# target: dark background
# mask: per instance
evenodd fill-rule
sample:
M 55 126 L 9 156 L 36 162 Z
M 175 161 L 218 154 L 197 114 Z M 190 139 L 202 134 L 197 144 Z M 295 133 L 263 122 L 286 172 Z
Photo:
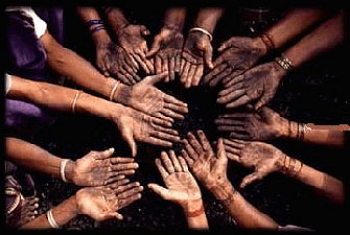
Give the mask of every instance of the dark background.
M 349 105 L 350 99 L 348 82 L 348 41 L 339 47 L 307 64 L 289 75 L 284 79 L 279 90 L 269 106 L 290 120 L 301 122 L 311 122 L 317 124 L 350 124 L 350 110 Z M 291 224 L 307 227 L 318 230 L 337 228 L 344 222 L 343 208 L 336 208 L 320 198 L 308 187 L 278 174 L 272 174 L 263 180 L 253 184 L 240 191 L 248 201 L 282 225 Z M 100 118 L 82 115 L 59 114 L 57 122 L 25 137 L 28 141 L 37 144 L 57 156 L 74 159 L 80 158 L 92 150 L 102 150 L 115 146 L 117 155 L 128 156 L 129 151 L 114 125 Z M 181 231 L 187 227 L 185 217 L 181 209 L 173 203 L 163 200 L 145 187 L 142 199 L 119 211 L 125 216 L 123 221 L 108 221 L 97 223 L 87 216 L 78 216 L 65 227 L 71 230 L 100 229 L 123 231 Z M 183 121 L 176 123 L 176 127 L 184 134 L 192 130 L 203 129 L 210 139 L 215 141 L 218 136 L 212 119 L 225 110 L 214 102 L 217 90 L 202 86 L 186 90 L 176 81 L 172 83 L 158 85 L 162 90 L 188 103 L 190 112 Z M 306 164 L 348 182 L 347 160 L 349 152 L 290 141 L 279 140 L 272 143 L 289 155 L 301 160 Z M 253 36 L 278 20 L 287 8 L 281 7 L 268 7 L 272 15 L 258 22 L 253 22 L 243 18 L 244 6 L 226 7 L 226 13 L 219 22 L 214 33 L 213 50 L 232 35 L 240 35 Z M 73 7 L 65 6 L 66 38 L 66 46 L 94 63 L 94 48 L 86 27 L 77 16 Z M 40 202 L 41 213 L 58 204 L 74 193 L 79 188 L 42 174 L 33 173 Z M 154 164 L 154 159 L 160 155 L 161 148 L 139 143 L 136 160 L 140 166 L 136 174 L 130 178 L 140 181 L 145 186 L 152 181 L 163 186 L 162 179 Z M 131 22 L 146 25 L 151 32 L 148 42 L 151 46 L 153 36 L 158 32 L 161 26 L 165 7 L 158 5 L 147 8 L 132 6 L 123 6 L 124 10 Z M 202 194 L 211 231 L 226 231 L 237 230 L 232 219 L 210 193 L 202 187 Z M 238 186 L 242 178 L 251 172 L 230 161 L 228 175 L 234 186 Z M 188 30 L 195 17 L 197 7 L 189 7 L 184 33 Z M 256 28 L 255 32 L 249 31 L 249 26 Z M 76 87 L 67 81 L 64 85 Z M 262 6 L 254 5 L 249 7 L 257 8 Z M 180 149 L 179 145 L 175 147 L 176 151 Z

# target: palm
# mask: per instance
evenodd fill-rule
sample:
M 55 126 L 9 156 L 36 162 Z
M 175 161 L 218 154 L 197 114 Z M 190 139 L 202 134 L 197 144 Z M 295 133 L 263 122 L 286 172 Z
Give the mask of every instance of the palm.
M 80 185 L 86 185 L 93 186 L 102 185 L 104 181 L 107 177 L 108 171 L 105 169 L 110 166 L 110 162 L 109 159 L 99 160 L 92 158 L 86 156 L 86 157 L 77 160 L 75 170 L 76 174 L 75 181 Z

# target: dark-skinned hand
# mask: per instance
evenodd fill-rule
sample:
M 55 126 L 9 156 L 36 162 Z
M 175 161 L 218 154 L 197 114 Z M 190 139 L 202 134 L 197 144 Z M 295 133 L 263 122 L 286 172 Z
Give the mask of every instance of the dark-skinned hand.
M 186 88 L 193 86 L 198 86 L 204 72 L 204 65 L 209 68 L 213 68 L 212 59 L 212 53 L 213 49 L 208 36 L 200 32 L 190 32 L 187 37 L 184 46 L 182 53 L 181 65 L 180 70 L 180 81 L 184 84 Z
M 240 37 L 232 37 L 222 44 L 218 51 L 222 53 L 219 56 L 214 62 L 214 67 L 209 73 L 204 76 L 203 80 L 204 84 L 208 84 L 212 87 L 217 85 L 219 82 L 226 83 L 236 76 L 243 73 L 256 64 L 261 57 L 266 54 L 266 47 L 259 37 L 258 38 Z
M 129 180 L 125 179 L 116 182 L 107 186 L 93 187 L 86 187 L 81 189 L 77 192 L 75 196 L 77 204 L 78 214 L 83 214 L 87 215 L 91 217 L 97 221 L 102 221 L 115 218 L 119 220 L 123 220 L 123 216 L 119 213 L 117 211 L 129 205 L 135 201 L 141 199 L 141 192 L 144 188 L 137 182 L 127 184 Z
M 151 48 L 147 54 L 147 57 L 154 57 L 156 74 L 160 74 L 164 72 L 168 72 L 168 75 L 164 81 L 167 82 L 175 80 L 175 73 L 179 73 L 180 69 L 181 59 L 181 53 L 184 41 L 183 34 L 179 30 L 175 29 L 170 29 L 166 27 L 163 27 L 159 34 L 155 36 L 153 43 Z
M 184 118 L 183 114 L 189 113 L 188 112 L 187 104 L 165 93 L 158 89 L 154 86 L 157 82 L 161 81 L 167 78 L 168 73 L 162 73 L 158 75 L 148 76 L 140 82 L 135 85 L 131 86 L 120 86 L 116 92 L 114 98 L 114 100 L 127 106 L 135 109 L 150 115 L 154 117 L 157 117 L 167 121 L 174 122 L 173 118 L 183 119 Z
M 253 102 L 256 110 L 268 103 L 274 96 L 277 90 L 282 78 L 286 75 L 286 71 L 275 62 L 270 62 L 268 63 L 262 64 L 252 68 L 244 73 L 234 78 L 229 82 L 224 85 L 225 88 L 219 92 L 217 102 L 220 104 L 225 104 L 227 108 L 231 109 L 248 104 L 248 103 Z
M 150 74 L 154 73 L 154 67 L 152 61 L 146 58 L 146 54 L 148 51 L 147 43 L 145 37 L 149 35 L 150 31 L 143 25 L 129 24 L 118 30 L 117 35 L 118 40 L 119 44 L 132 58 L 133 63 L 135 63 L 143 69 L 145 73 Z

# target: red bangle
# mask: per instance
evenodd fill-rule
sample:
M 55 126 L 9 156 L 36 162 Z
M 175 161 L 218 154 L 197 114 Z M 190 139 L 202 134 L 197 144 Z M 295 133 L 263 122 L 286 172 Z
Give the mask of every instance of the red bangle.
M 275 49 L 275 47 L 274 43 L 271 38 L 269 34 L 265 33 L 263 33 L 259 36 L 267 48 L 267 52 L 268 51 Z
M 204 207 L 203 202 L 201 206 L 198 210 L 191 211 L 187 211 L 186 213 L 187 217 L 196 217 L 202 214 L 203 212 L 204 214 Z

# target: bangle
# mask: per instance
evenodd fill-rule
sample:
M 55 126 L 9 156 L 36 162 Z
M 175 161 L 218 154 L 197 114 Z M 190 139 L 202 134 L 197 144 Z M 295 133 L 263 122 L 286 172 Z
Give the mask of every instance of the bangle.
M 86 22 L 86 24 L 89 28 L 90 27 L 93 25 L 103 25 L 103 20 L 99 19 L 92 19 L 94 20 L 90 20 Z
M 275 60 L 279 66 L 281 66 L 284 70 L 289 71 L 293 69 L 294 67 L 292 63 L 288 58 L 283 55 L 285 54 L 280 55 L 282 56 L 276 58 Z
M 60 227 L 55 220 L 52 213 L 52 209 L 50 209 L 46 214 L 48 222 L 49 223 L 51 227 L 56 229 L 60 228 Z
M 209 33 L 206 29 L 199 27 L 194 27 L 190 29 L 189 32 L 197 31 L 201 32 L 209 37 L 209 39 L 211 42 L 213 38 L 211 33 Z
M 104 25 L 99 25 L 101 26 L 98 26 L 94 28 L 91 30 L 90 31 L 91 35 L 92 34 L 99 31 L 103 29 L 105 29 Z
M 119 83 L 119 81 L 116 81 L 116 82 L 110 94 L 109 99 L 110 100 L 112 101 L 115 93 L 118 87 Z
M 186 213 L 187 217 L 196 217 L 200 215 L 205 212 L 203 202 L 201 206 L 198 210 L 191 211 L 187 211 Z
M 267 49 L 267 51 L 269 51 L 275 49 L 275 46 L 273 41 L 268 33 L 263 33 L 259 36 L 265 45 Z
M 76 93 L 71 106 L 72 113 L 75 113 L 75 108 L 77 100 L 79 96 L 83 91 L 79 91 Z
M 60 164 L 60 175 L 62 180 L 67 183 L 68 182 L 66 178 L 65 173 L 66 164 L 68 163 L 69 159 L 63 159 Z

